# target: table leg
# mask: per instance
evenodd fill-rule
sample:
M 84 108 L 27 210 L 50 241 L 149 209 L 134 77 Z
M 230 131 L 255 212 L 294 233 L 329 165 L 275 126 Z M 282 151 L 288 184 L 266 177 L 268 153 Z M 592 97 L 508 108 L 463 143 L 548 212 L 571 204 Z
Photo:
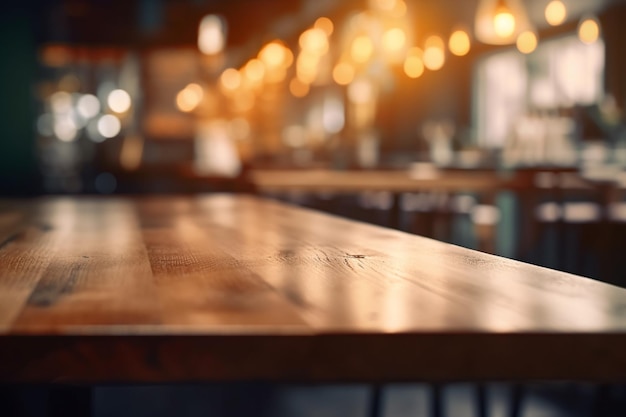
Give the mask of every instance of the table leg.
M 477 417 L 487 417 L 488 411 L 487 390 L 485 384 L 479 383 L 476 388 L 477 412 Z
M 440 384 L 433 384 L 431 388 L 431 417 L 442 417 L 442 399 L 442 392 Z
M 402 219 L 402 205 L 401 203 L 402 193 L 396 192 L 392 192 L 392 204 L 389 215 L 389 227 L 399 230 L 403 230 Z
M 605 417 L 609 415 L 609 402 L 610 398 L 609 385 L 605 384 L 601 384 L 596 387 L 593 400 L 592 410 L 591 417 Z
M 521 412 L 523 396 L 524 392 L 523 393 L 523 388 L 521 384 L 515 384 L 511 387 L 510 408 L 510 414 L 509 412 L 510 417 L 521 417 Z
M 87 417 L 92 415 L 92 388 L 87 386 L 54 386 L 49 389 L 48 410 L 48 417 Z
M 382 417 L 384 412 L 383 409 L 383 389 L 381 385 L 377 384 L 372 387 L 370 395 L 369 407 L 368 412 L 369 417 Z

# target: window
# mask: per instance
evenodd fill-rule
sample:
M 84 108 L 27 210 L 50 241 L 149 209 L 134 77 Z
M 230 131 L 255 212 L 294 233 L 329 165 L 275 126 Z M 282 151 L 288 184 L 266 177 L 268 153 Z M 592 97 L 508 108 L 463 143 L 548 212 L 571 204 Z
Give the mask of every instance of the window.
M 576 35 L 570 35 L 565 37 L 544 42 L 531 55 L 524 55 L 514 50 L 509 50 L 492 54 L 484 58 L 477 64 L 475 82 L 475 107 L 474 119 L 478 137 L 478 143 L 482 146 L 492 148 L 502 147 L 506 141 L 516 120 L 533 110 L 550 110 L 571 107 L 577 104 L 592 104 L 599 101 L 603 96 L 604 44 L 601 40 L 589 45 L 580 42 Z

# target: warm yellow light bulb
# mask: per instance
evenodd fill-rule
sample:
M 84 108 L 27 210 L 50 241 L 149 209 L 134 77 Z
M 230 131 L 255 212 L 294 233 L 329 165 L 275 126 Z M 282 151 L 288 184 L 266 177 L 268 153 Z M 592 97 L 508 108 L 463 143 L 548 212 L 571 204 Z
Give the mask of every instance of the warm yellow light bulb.
M 322 55 L 327 52 L 329 47 L 327 35 L 325 31 L 319 28 L 311 28 L 302 33 L 299 39 L 299 43 L 302 49 L 314 54 Z
M 290 82 L 289 85 L 289 89 L 291 93 L 294 97 L 298 97 L 298 98 L 306 96 L 308 93 L 310 88 L 308 84 L 303 82 L 297 78 L 293 78 Z
M 503 8 L 497 11 L 494 17 L 494 30 L 497 36 L 503 38 L 507 38 L 511 36 L 514 32 L 516 27 L 516 23 L 515 18 L 511 12 L 507 9 Z
M 257 59 L 252 59 L 244 66 L 244 73 L 247 79 L 253 82 L 258 82 L 262 80 L 265 74 L 265 67 L 263 64 L 263 62 Z
M 578 34 L 579 38 L 583 43 L 590 44 L 595 42 L 598 40 L 600 33 L 600 29 L 598 23 L 595 19 L 591 18 L 587 18 L 580 23 L 578 30 Z
M 406 36 L 403 30 L 399 28 L 393 28 L 386 31 L 383 35 L 382 41 L 384 49 L 389 52 L 397 52 L 403 49 L 405 45 L 406 41 Z
M 420 48 L 411 48 L 405 61 L 403 68 L 406 75 L 411 78 L 418 78 L 423 74 L 424 70 L 424 63 L 422 57 L 423 53 Z
M 276 68 L 282 66 L 285 60 L 286 56 L 285 47 L 278 41 L 273 41 L 262 48 L 258 56 L 260 60 L 264 63 L 266 67 L 271 68 Z
M 373 51 L 373 44 L 371 40 L 368 36 L 363 35 L 355 38 L 351 46 L 350 53 L 353 60 L 358 63 L 363 63 L 367 61 L 372 55 Z
M 566 8 L 564 4 L 561 0 L 552 0 L 547 4 L 545 11 L 545 16 L 546 20 L 550 25 L 555 26 L 559 25 L 564 22 L 567 16 L 567 12 Z
M 445 50 L 444 52 L 445 45 L 443 41 L 439 36 L 434 35 L 427 38 L 425 42 L 425 46 L 423 56 L 423 61 L 426 68 L 432 71 L 436 71 L 442 68 L 445 62 Z
M 350 83 L 354 78 L 355 72 L 353 67 L 349 63 L 343 62 L 338 63 L 333 70 L 333 78 L 336 83 L 340 85 L 346 85 Z
M 325 17 L 321 17 L 316 20 L 314 24 L 314 28 L 316 28 L 320 29 L 325 32 L 327 36 L 329 36 L 333 33 L 334 29 L 334 25 L 333 23 L 329 18 Z
M 463 30 L 457 30 L 451 34 L 449 41 L 449 48 L 451 52 L 455 55 L 460 56 L 464 56 L 469 52 L 470 48 L 470 39 L 468 34 Z
M 227 68 L 222 74 L 220 78 L 221 84 L 224 89 L 229 90 L 236 90 L 241 84 L 241 74 L 236 69 L 232 68 Z
M 536 49 L 537 45 L 537 38 L 535 34 L 531 31 L 525 31 L 518 36 L 516 43 L 518 50 L 524 54 L 528 54 L 532 52 Z

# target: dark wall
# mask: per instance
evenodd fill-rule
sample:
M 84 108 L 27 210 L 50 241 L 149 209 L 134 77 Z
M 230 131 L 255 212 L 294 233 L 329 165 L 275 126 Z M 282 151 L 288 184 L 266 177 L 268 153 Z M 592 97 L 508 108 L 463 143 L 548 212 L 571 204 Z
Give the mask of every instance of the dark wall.
M 35 42 L 32 28 L 32 9 L 26 6 L 20 7 L 3 6 L 0 16 L 0 195 L 31 194 L 39 192 L 39 178 L 35 154 L 34 125 L 33 127 L 34 113 L 32 88 L 36 70 Z

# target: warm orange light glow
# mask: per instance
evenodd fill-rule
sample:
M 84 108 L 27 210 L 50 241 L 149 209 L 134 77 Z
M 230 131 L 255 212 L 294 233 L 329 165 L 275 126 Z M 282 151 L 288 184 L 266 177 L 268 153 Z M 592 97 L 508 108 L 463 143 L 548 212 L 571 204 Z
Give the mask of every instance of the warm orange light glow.
M 406 41 L 406 36 L 403 30 L 399 28 L 393 28 L 386 31 L 383 35 L 382 39 L 383 47 L 386 51 L 391 52 L 397 52 L 403 49 L 405 45 Z
M 316 20 L 314 24 L 314 28 L 317 28 L 322 30 L 328 36 L 329 36 L 333 33 L 334 29 L 334 25 L 332 21 L 328 18 L 326 17 L 321 17 Z
M 307 95 L 309 91 L 310 88 L 308 84 L 303 82 L 297 78 L 293 78 L 290 82 L 289 85 L 289 89 L 292 95 L 296 97 L 303 97 Z
M 289 48 L 285 47 L 284 50 L 285 55 L 284 60 L 284 66 L 285 68 L 289 68 L 293 63 L 294 59 L 294 56 L 292 52 Z
M 244 112 L 248 111 L 252 109 L 255 103 L 255 96 L 251 91 L 247 90 L 243 90 L 238 92 L 237 94 L 233 96 L 233 106 L 236 111 Z
M 296 67 L 296 73 L 298 78 L 304 83 L 310 84 L 316 79 L 318 72 L 318 67 L 319 59 L 317 55 L 303 52 L 298 56 Z
M 363 35 L 355 38 L 351 46 L 350 53 L 353 60 L 358 63 L 363 63 L 368 61 L 372 55 L 373 51 L 373 44 L 371 40 L 368 36 Z
M 72 57 L 70 48 L 62 45 L 49 44 L 42 47 L 40 51 L 40 58 L 43 64 L 47 66 L 56 67 L 66 66 L 71 61 Z
M 374 87 L 370 81 L 366 79 L 358 79 L 351 83 L 348 87 L 348 97 L 351 102 L 359 104 L 364 104 L 372 102 L 375 94 Z
M 579 38 L 583 43 L 590 44 L 595 42 L 598 40 L 600 33 L 600 28 L 598 23 L 595 19 L 591 18 L 587 18 L 581 22 L 578 29 L 578 34 Z
M 445 53 L 444 49 L 445 45 L 443 41 L 439 36 L 434 35 L 427 38 L 425 43 L 425 47 L 423 55 L 423 61 L 426 68 L 432 71 L 438 70 L 442 68 L 445 62 Z
M 528 54 L 532 52 L 536 49 L 538 41 L 536 35 L 531 31 L 525 31 L 518 36 L 516 44 L 519 51 L 525 54 Z
M 355 75 L 355 71 L 353 67 L 349 63 L 345 62 L 339 62 L 333 70 L 333 78 L 336 83 L 340 85 L 346 85 L 353 81 Z
M 127 170 L 134 170 L 140 167 L 143 152 L 144 142 L 143 138 L 138 135 L 130 135 L 125 137 L 122 146 L 120 153 L 120 165 Z
M 222 51 L 225 45 L 225 30 L 223 21 L 219 16 L 213 15 L 206 15 L 200 23 L 198 38 L 198 46 L 201 52 L 211 55 L 216 54 Z
M 564 4 L 561 0 L 552 0 L 547 4 L 545 11 L 545 16 L 546 20 L 550 25 L 555 26 L 562 24 L 565 20 L 567 16 L 567 12 L 566 8 Z
M 245 77 L 249 80 L 253 82 L 260 82 L 263 78 L 265 74 L 265 67 L 262 62 L 258 59 L 251 59 L 245 66 L 243 70 Z
M 240 87 L 241 83 L 241 74 L 236 69 L 232 68 L 228 68 L 221 74 L 220 80 L 222 87 L 227 90 L 235 90 Z
M 500 8 L 494 16 L 494 30 L 497 36 L 503 38 L 507 38 L 511 36 L 514 32 L 516 27 L 516 23 L 515 18 L 509 10 L 505 8 Z
M 202 88 L 199 84 L 191 83 L 178 93 L 176 98 L 176 102 L 177 106 L 181 111 L 185 112 L 189 112 L 195 109 L 199 105 L 202 100 L 204 93 Z
M 378 10 L 385 11 L 392 11 L 396 5 L 396 4 L 398 0 L 370 0 L 371 7 Z
M 327 35 L 322 29 L 318 28 L 313 28 L 307 30 L 303 32 L 299 39 L 299 44 L 302 49 L 314 54 L 322 55 L 327 52 L 329 47 Z
M 455 30 L 451 35 L 449 41 L 449 48 L 452 54 L 459 56 L 465 56 L 469 52 L 470 48 L 470 39 L 468 33 L 463 30 Z
M 283 67 L 279 67 L 267 72 L 265 78 L 266 81 L 272 83 L 277 83 L 282 82 L 286 78 L 287 72 L 285 68 Z
M 404 63 L 404 71 L 407 76 L 411 78 L 418 78 L 423 74 L 424 70 L 424 63 L 422 57 L 424 52 L 419 48 L 411 48 L 406 59 Z
M 258 57 L 268 69 L 272 69 L 277 68 L 285 64 L 286 59 L 286 55 L 285 46 L 279 41 L 274 41 L 265 45 L 261 50 L 258 55 Z
M 393 10 L 391 10 L 391 14 L 393 17 L 400 18 L 406 15 L 407 9 L 406 3 L 402 0 L 397 0 Z

